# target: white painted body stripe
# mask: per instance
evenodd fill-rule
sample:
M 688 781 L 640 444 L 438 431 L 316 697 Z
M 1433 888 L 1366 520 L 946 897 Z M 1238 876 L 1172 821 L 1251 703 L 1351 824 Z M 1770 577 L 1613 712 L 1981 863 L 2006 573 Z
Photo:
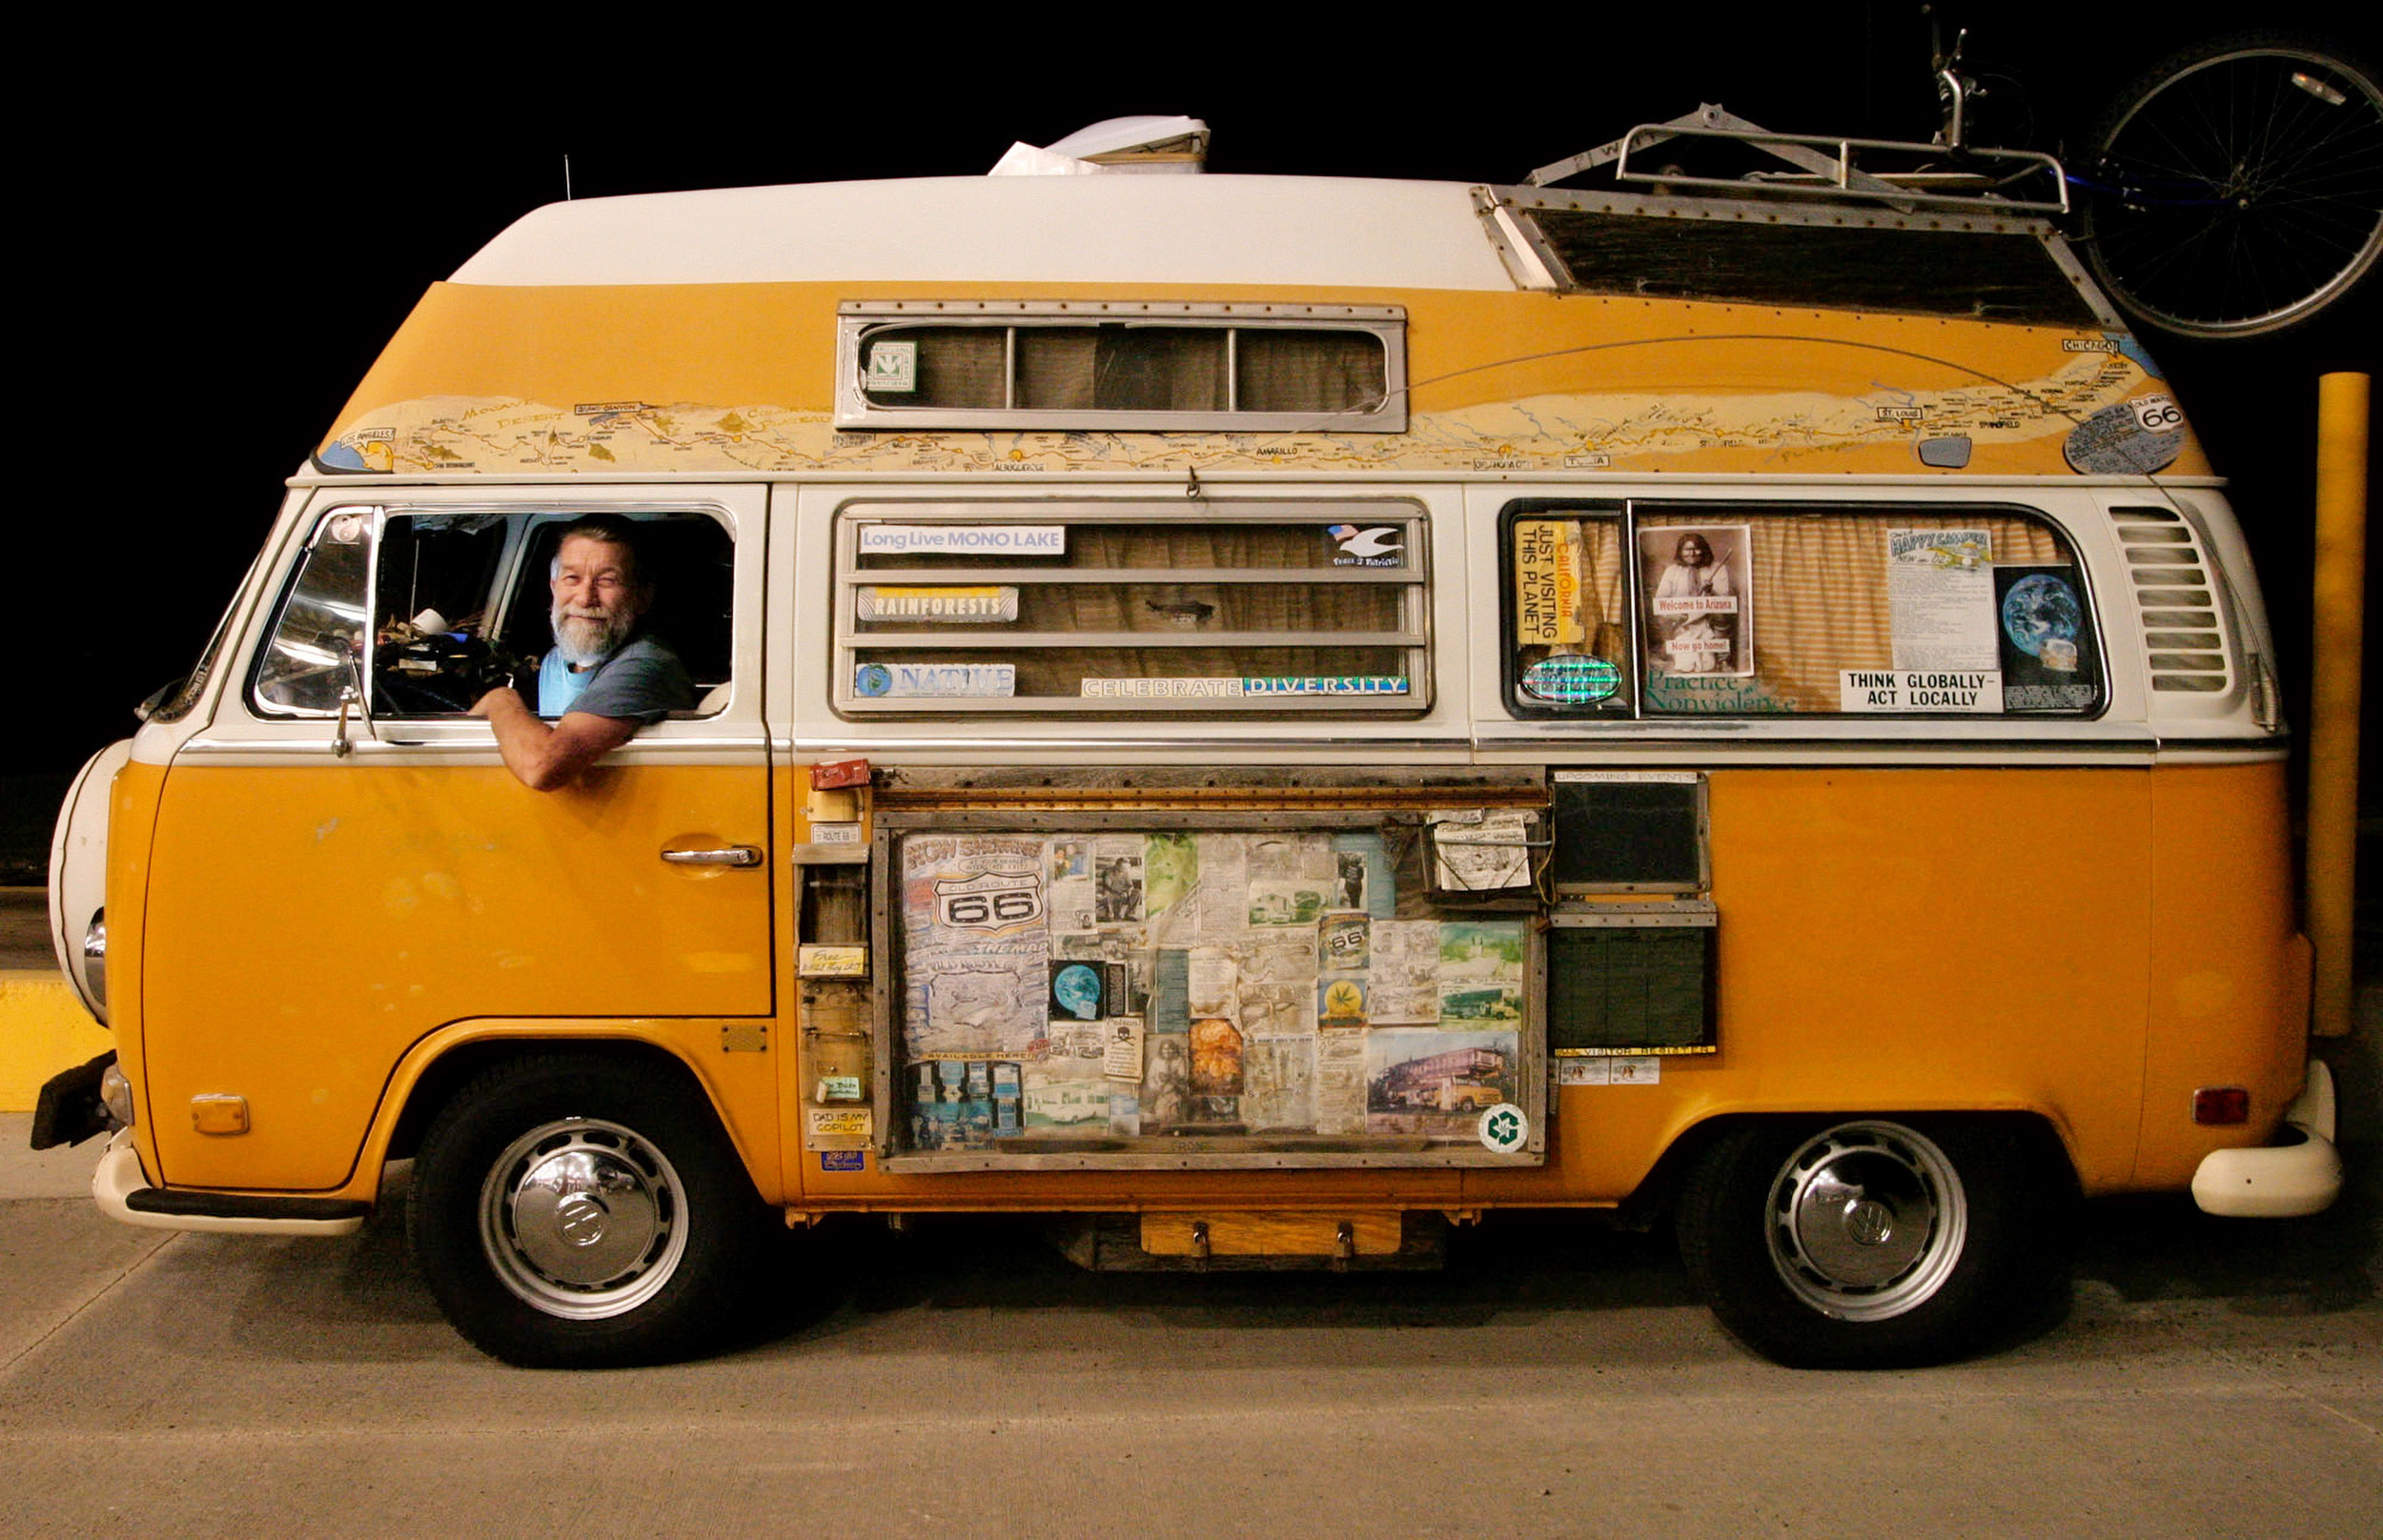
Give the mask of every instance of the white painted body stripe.
M 457 270 L 452 281 L 474 285 L 541 286 L 854 281 L 907 282 L 1299 285 L 1514 292 L 1516 285 L 1483 231 L 1465 184 L 1301 177 L 1101 175 L 1075 177 L 953 177 L 796 185 L 579 200 L 540 208 L 515 223 Z

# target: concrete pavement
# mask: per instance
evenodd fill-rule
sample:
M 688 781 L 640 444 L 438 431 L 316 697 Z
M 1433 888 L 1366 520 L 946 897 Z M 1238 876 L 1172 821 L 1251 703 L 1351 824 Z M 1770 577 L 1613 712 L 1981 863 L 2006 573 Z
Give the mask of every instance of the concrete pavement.
M 1691 1300 L 1666 1241 L 1514 1216 L 1461 1236 L 1452 1270 L 1433 1275 L 1161 1277 L 1077 1273 L 1015 1222 L 929 1221 L 902 1238 L 860 1222 L 797 1238 L 749 1346 L 700 1365 L 578 1376 L 511 1370 L 479 1356 L 447 1328 L 412 1268 L 394 1210 L 345 1241 L 272 1241 L 127 1230 L 78 1199 L 0 1197 L 0 1534 L 70 1535 L 108 1528 L 203 1535 L 504 1533 L 986 1535 L 1721 1533 L 2337 1535 L 2371 1532 L 2383 1510 L 2383 1260 L 2374 1149 L 2353 1151 L 2361 1185 L 2332 1215 L 2271 1225 L 2210 1220 L 2173 1201 L 2089 1206 L 2069 1310 L 1976 1363 L 1922 1372 L 1859 1376 L 1782 1371 L 1744 1353 Z M 0 1192 L 31 1193 L 65 1177 L 16 1174 Z M 21 1146 L 21 1120 L 0 1120 L 0 1149 Z

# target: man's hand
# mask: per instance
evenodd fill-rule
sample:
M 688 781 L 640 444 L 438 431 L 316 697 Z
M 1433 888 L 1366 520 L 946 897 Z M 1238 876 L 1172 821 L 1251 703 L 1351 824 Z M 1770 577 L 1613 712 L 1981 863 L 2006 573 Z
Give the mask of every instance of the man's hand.
M 604 755 L 631 739 L 641 723 L 633 719 L 609 718 L 579 711 L 567 712 L 552 727 L 535 715 L 510 684 L 487 691 L 470 707 L 470 714 L 491 721 L 503 761 L 526 786 L 541 792 L 569 786 Z

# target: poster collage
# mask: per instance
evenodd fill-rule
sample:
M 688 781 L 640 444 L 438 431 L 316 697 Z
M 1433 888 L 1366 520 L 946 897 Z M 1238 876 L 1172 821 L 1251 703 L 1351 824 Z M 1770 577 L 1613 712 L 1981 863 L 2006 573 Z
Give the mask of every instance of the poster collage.
M 1208 1135 L 1349 1140 L 1402 1136 L 1473 1141 L 1482 1109 L 1517 1099 L 1525 1003 L 1526 925 L 1518 920 L 1435 918 L 1415 893 L 1401 910 L 1397 867 L 1379 829 L 1264 833 L 1208 831 L 1060 834 L 909 834 L 900 841 L 904 1033 L 912 1145 L 922 1150 L 984 1149 L 1003 1143 Z

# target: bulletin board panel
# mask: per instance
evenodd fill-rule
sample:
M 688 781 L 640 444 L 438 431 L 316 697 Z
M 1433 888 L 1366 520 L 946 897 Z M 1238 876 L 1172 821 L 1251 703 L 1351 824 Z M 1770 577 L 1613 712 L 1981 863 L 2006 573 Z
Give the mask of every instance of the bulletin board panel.
M 1543 1163 L 1546 1099 L 1544 935 L 1537 905 L 1507 894 L 1451 893 L 1435 864 L 1435 822 L 1484 817 L 1479 803 L 1443 808 L 1224 811 L 1152 805 L 1119 811 L 880 809 L 871 857 L 876 1129 L 881 1161 L 887 1171 L 1504 1166 Z

